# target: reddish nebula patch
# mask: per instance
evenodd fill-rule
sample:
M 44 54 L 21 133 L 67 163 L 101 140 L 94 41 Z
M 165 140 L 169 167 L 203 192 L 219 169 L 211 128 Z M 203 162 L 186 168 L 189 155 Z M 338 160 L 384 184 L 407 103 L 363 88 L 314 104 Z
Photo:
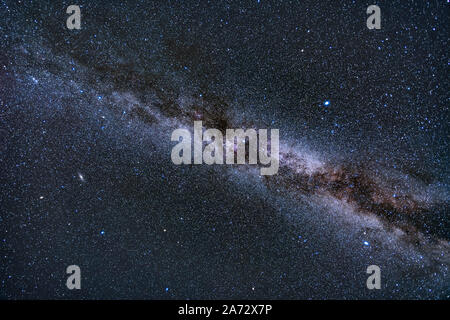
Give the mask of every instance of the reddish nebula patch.
M 430 238 L 444 238 L 448 240 L 447 227 L 441 224 L 448 210 L 448 203 L 438 203 L 416 200 L 413 193 L 396 194 L 393 186 L 377 182 L 371 169 L 360 165 L 334 165 L 326 164 L 315 172 L 309 173 L 306 168 L 294 170 L 280 162 L 280 170 L 278 175 L 265 177 L 266 184 L 271 188 L 283 188 L 289 191 L 305 195 L 309 194 L 328 195 L 350 204 L 363 214 L 370 214 L 378 216 L 388 229 L 395 227 L 399 228 L 409 235 L 419 232 Z M 292 154 L 286 154 L 283 159 L 291 159 L 296 156 Z

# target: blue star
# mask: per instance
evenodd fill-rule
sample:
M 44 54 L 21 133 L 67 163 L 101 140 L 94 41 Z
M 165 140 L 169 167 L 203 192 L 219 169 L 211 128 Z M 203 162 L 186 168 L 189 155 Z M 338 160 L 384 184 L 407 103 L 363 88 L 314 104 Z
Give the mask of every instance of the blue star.
M 330 101 L 328 100 L 327 100 L 323 103 L 325 105 L 323 106 L 327 106 L 330 105 Z

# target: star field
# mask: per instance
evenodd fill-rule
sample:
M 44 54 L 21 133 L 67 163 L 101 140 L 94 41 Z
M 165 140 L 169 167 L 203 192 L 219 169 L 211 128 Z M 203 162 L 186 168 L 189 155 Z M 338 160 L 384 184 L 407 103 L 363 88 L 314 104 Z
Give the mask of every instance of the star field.
M 131 1 L 116 3 L 81 1 L 81 30 L 66 29 L 68 1 L 0 1 L 0 158 L 1 174 L 0 253 L 0 297 L 4 299 L 384 299 L 449 299 L 450 254 L 448 140 L 448 1 L 377 1 L 381 11 L 381 30 L 368 30 L 366 9 L 373 2 L 355 1 L 163 1 Z M 280 170 L 275 176 L 261 176 L 256 165 L 174 165 L 170 159 L 172 131 L 180 127 L 192 130 L 193 122 L 201 120 L 205 128 L 276 128 L 280 130 Z M 65 267 L 74 264 L 81 267 L 82 290 L 67 290 Z M 383 285 L 379 291 L 366 289 L 367 266 L 380 265 Z

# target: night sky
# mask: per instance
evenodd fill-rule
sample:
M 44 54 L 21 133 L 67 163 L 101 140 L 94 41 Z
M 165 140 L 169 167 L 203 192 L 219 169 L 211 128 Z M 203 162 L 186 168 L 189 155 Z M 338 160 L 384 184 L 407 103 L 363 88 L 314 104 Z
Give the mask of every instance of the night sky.
M 448 1 L 265 1 L 77 1 L 0 1 L 0 299 L 260 299 L 450 299 L 450 209 L 449 168 Z M 259 165 L 176 165 L 171 162 L 171 131 L 182 127 L 193 131 L 193 121 L 202 120 L 204 128 L 275 128 L 280 130 L 280 171 L 274 176 L 260 176 Z M 67 7 L 75 3 L 81 7 L 81 30 L 66 29 Z M 380 266 L 382 289 L 369 291 L 366 286 L 368 265 Z M 81 266 L 81 291 L 66 288 L 68 265 Z M 381 30 L 369 30 L 366 25 L 368 5 L 381 7 Z

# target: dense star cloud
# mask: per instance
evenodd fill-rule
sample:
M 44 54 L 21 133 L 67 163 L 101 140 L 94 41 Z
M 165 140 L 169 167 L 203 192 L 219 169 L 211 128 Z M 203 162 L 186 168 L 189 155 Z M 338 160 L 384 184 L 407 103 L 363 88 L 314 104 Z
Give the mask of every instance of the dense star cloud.
M 62 1 L 4 1 L 0 2 L 0 114 L 1 154 L 1 298 L 152 298 L 161 299 L 274 298 L 295 299 L 346 298 L 448 298 L 450 285 L 448 133 L 448 4 L 443 1 L 381 1 L 381 30 L 368 30 L 366 8 L 373 3 L 350 1 L 169 1 L 81 2 L 81 30 L 66 29 L 67 7 L 73 3 Z M 192 131 L 194 121 L 202 121 L 204 128 L 280 129 L 279 172 L 272 176 L 260 175 L 260 165 L 175 165 L 171 160 L 171 133 L 180 127 Z M 67 290 L 65 272 L 68 265 L 79 265 L 82 273 L 82 290 Z M 367 266 L 376 264 L 381 269 L 382 289 L 367 290 Z

